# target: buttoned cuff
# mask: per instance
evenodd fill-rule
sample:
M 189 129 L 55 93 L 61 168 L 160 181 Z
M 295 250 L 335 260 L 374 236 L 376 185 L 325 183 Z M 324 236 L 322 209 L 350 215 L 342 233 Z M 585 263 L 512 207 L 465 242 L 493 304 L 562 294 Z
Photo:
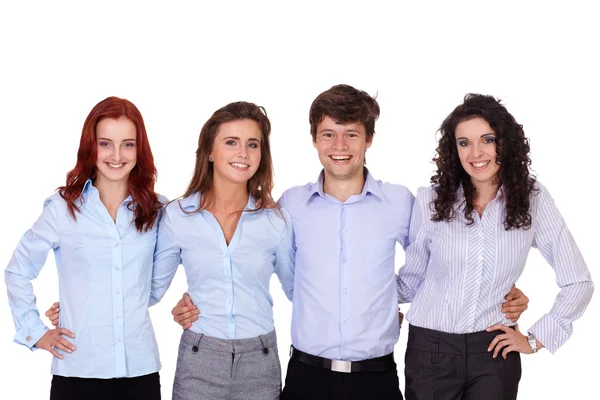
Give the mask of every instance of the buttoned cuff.
M 553 354 L 568 340 L 571 335 L 571 332 L 569 332 L 554 319 L 551 314 L 546 314 L 528 330 L 545 348 Z
M 15 343 L 27 346 L 31 350 L 33 351 L 37 349 L 35 345 L 40 339 L 49 329 L 40 321 L 37 325 L 33 327 L 25 325 L 18 330 L 14 338 Z

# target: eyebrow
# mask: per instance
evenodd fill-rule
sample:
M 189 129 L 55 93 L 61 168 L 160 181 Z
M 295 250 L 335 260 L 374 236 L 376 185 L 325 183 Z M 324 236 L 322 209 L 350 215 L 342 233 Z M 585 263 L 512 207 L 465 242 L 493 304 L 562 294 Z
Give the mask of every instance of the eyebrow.
M 100 137 L 101 138 L 97 138 L 97 140 L 103 140 L 113 142 L 111 139 Z M 136 141 L 136 139 L 124 139 L 123 142 L 130 141 Z
M 494 133 L 485 133 L 480 136 L 480 138 L 483 138 L 487 136 L 494 136 L 495 138 L 496 134 Z M 456 140 L 464 139 L 468 139 L 465 137 L 460 137 L 456 138 Z
M 348 132 L 356 133 L 360 133 L 360 130 L 356 129 L 347 129 L 349 130 L 345 130 L 344 133 L 350 133 Z M 326 128 L 318 132 L 321 133 L 330 132 L 334 132 L 334 130 L 329 128 Z
M 233 139 L 236 140 L 242 140 L 239 137 L 235 136 L 227 136 L 229 137 L 225 137 L 223 140 Z M 247 140 L 250 141 L 260 142 L 260 140 L 255 138 L 251 138 Z

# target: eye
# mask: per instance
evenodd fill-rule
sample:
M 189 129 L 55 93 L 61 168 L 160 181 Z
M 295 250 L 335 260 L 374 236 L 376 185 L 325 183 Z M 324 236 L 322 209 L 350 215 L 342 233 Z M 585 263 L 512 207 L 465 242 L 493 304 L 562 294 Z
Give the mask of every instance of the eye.
M 254 143 L 249 143 L 248 146 L 249 147 L 253 149 L 255 149 L 259 148 L 259 145 L 258 144 L 253 142 Z
M 469 141 L 466 139 L 460 139 L 457 141 L 457 145 L 461 147 L 467 147 L 469 145 Z
M 496 142 L 496 137 L 494 136 L 487 136 L 481 139 L 484 144 L 491 144 Z
M 326 132 L 322 134 L 322 137 L 327 138 L 332 138 L 334 137 L 333 133 L 329 132 Z
M 108 147 L 112 144 L 110 142 L 104 141 L 99 141 L 98 144 L 99 147 Z
M 225 142 L 226 145 L 231 146 L 235 146 L 237 144 L 235 140 L 229 140 Z
M 357 138 L 358 136 L 358 134 L 354 133 L 349 133 L 347 136 L 350 138 Z
M 130 148 L 131 148 L 135 147 L 135 143 L 133 142 L 127 142 L 123 144 L 123 147 Z

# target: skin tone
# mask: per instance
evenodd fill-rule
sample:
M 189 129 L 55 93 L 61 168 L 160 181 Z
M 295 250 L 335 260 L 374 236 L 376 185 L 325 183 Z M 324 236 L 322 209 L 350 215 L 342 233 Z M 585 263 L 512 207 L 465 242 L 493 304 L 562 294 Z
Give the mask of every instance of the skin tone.
M 475 208 L 479 215 L 482 215 L 488 203 L 496 197 L 499 187 L 496 177 L 500 167 L 496 162 L 496 133 L 483 118 L 477 117 L 460 123 L 456 126 L 455 137 L 458 153 L 462 167 L 469 174 L 471 181 L 477 192 L 474 202 Z M 505 360 L 509 352 L 514 351 L 530 354 L 532 350 L 525 335 L 520 332 L 517 324 L 514 329 L 502 324 L 497 324 L 488 328 L 488 332 L 498 330 L 502 331 L 490 344 L 488 352 L 493 351 L 494 359 L 501 353 Z M 541 343 L 537 342 L 537 349 L 544 347 Z M 506 313 L 504 305 L 502 311 Z
M 313 145 L 318 153 L 319 159 L 324 169 L 324 192 L 342 202 L 346 201 L 350 196 L 360 194 L 365 184 L 363 169 L 366 150 L 372 145 L 372 139 L 367 143 L 365 126 L 361 123 L 338 124 L 331 118 L 327 116 L 317 126 L 316 135 Z M 189 329 L 199 313 L 193 304 L 188 294 L 186 292 L 183 297 L 171 311 L 175 321 L 185 329 Z M 503 313 L 507 313 L 507 318 L 514 318 L 515 321 L 527 307 L 528 299 L 519 289 L 513 287 L 510 292 L 505 298 L 508 302 L 503 304 Z M 399 320 L 401 325 L 403 318 L 403 314 L 399 311 Z
M 98 189 L 100 199 L 115 222 L 118 210 L 124 200 L 128 197 L 127 180 L 131 171 L 136 164 L 137 156 L 136 140 L 137 135 L 134 123 L 127 118 L 123 117 L 118 119 L 106 118 L 98 122 L 96 126 L 96 139 L 97 153 L 96 168 L 97 172 L 94 186 Z M 57 348 L 69 354 L 77 348 L 62 336 L 74 338 L 74 334 L 65 328 L 57 328 L 47 331 L 34 346 L 48 351 L 58 358 L 65 358 L 55 350 Z M 54 303 L 45 315 L 50 318 L 53 325 L 58 326 L 59 308 L 59 303 Z
M 361 194 L 364 184 L 364 178 L 363 169 L 366 150 L 371 146 L 373 140 L 367 141 L 365 126 L 359 122 L 355 123 L 339 124 L 327 115 L 323 120 L 318 124 L 313 145 L 317 151 L 319 159 L 324 169 L 324 182 L 323 191 L 344 203 L 351 195 Z
M 331 118 L 326 116 L 317 127 L 316 137 L 313 144 L 318 153 L 320 161 L 324 169 L 324 192 L 344 203 L 350 196 L 360 194 L 365 183 L 363 169 L 366 150 L 371 146 L 372 140 L 367 143 L 365 126 L 361 123 L 338 124 Z M 174 320 L 185 329 L 189 329 L 198 318 L 199 311 L 186 292 L 183 297 L 171 311 Z M 518 289 L 513 287 L 506 297 L 507 303 L 502 304 L 502 312 L 515 322 L 527 307 L 529 299 Z M 224 216 L 229 215 L 233 212 L 238 211 L 246 205 L 247 195 L 239 200 L 238 205 L 225 212 Z M 229 241 L 235 230 L 239 216 L 235 221 L 231 221 L 224 229 L 223 233 L 230 232 Z M 58 319 L 58 313 L 51 309 L 46 313 L 53 322 Z M 221 171 L 228 171 L 225 164 L 221 169 L 221 162 L 215 159 L 215 177 L 218 164 Z M 219 143 L 219 136 L 226 124 L 223 124 L 215 141 L 214 150 Z M 232 158 L 227 156 L 223 158 L 226 165 Z M 235 196 L 238 191 L 233 188 L 230 196 Z M 399 313 L 400 324 L 404 315 Z M 257 124 L 252 121 L 241 120 L 246 122 Z
M 206 210 L 212 214 L 218 221 L 225 236 L 228 245 L 234 233 L 242 211 L 246 205 L 249 197 L 247 186 L 248 181 L 256 172 L 261 162 L 261 144 L 262 134 L 256 121 L 244 119 L 224 123 L 219 127 L 210 156 L 213 164 L 213 187 L 207 194 L 209 201 Z

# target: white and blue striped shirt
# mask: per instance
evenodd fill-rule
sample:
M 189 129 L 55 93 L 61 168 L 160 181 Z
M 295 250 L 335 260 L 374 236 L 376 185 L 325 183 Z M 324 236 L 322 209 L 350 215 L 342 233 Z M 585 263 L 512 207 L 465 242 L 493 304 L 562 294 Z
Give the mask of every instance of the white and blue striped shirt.
M 575 242 L 549 193 L 541 184 L 537 183 L 539 192 L 532 195 L 530 209 L 532 224 L 531 229 L 505 229 L 503 223 L 506 217 L 505 199 L 501 187 L 496 198 L 489 202 L 481 217 L 473 210 L 473 225 L 467 225 L 464 213 L 464 201 L 457 207 L 454 220 L 447 222 L 432 222 L 432 202 L 436 195 L 433 187 L 421 188 L 418 193 L 412 215 L 409 246 L 406 253 L 406 265 L 397 273 L 399 302 L 413 302 L 405 318 L 413 325 L 445 332 L 460 334 L 481 331 L 497 323 L 513 325 L 500 310 L 505 296 L 523 272 L 530 248 L 536 247 L 553 268 L 560 291 L 550 312 L 538 320 L 529 330 L 550 352 L 554 353 L 572 335 L 572 322 L 581 316 L 591 299 L 593 287 L 589 271 Z M 458 199 L 464 198 L 463 191 L 459 188 Z

